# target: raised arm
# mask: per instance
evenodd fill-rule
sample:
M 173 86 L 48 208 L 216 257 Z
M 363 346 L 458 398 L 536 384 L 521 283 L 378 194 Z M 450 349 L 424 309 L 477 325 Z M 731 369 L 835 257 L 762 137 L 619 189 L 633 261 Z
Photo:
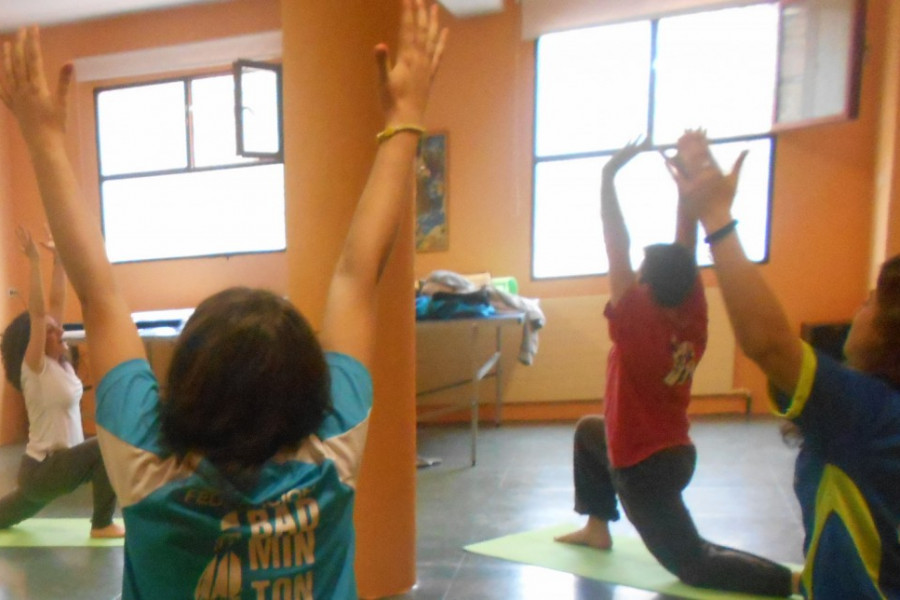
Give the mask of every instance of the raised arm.
M 374 50 L 379 73 L 379 84 L 385 119 L 385 126 L 369 177 L 358 204 L 329 289 L 321 337 L 324 349 L 350 354 L 369 367 L 374 353 L 376 290 L 403 216 L 411 211 L 414 161 L 424 121 L 424 115 L 432 81 L 438 67 L 448 32 L 439 28 L 437 4 L 427 8 L 423 0 L 404 0 L 399 45 L 394 65 L 390 63 L 387 46 L 380 44 Z
M 14 42 L 5 42 L 3 48 L 3 64 L 0 70 L 0 98 L 15 116 L 30 153 L 50 229 L 65 270 L 81 303 L 87 338 L 90 345 L 94 377 L 99 381 L 108 370 L 126 359 L 144 357 L 144 351 L 126 304 L 114 283 L 111 266 L 106 255 L 99 224 L 85 208 L 72 167 L 65 150 L 65 129 L 68 91 L 72 76 L 72 66 L 67 65 L 61 69 L 55 93 L 51 93 L 45 77 L 38 30 L 34 27 L 20 30 Z
M 29 284 L 27 304 L 30 326 L 30 334 L 24 357 L 24 362 L 33 372 L 40 373 L 43 369 L 46 343 L 47 312 L 44 298 L 43 285 L 39 254 L 30 232 L 20 225 L 15 231 L 22 251 L 29 263 Z
M 614 154 L 603 167 L 601 187 L 601 216 L 605 247 L 609 264 L 610 290 L 610 301 L 615 306 L 635 280 L 635 273 L 631 266 L 630 251 L 630 239 L 619 202 L 615 186 L 615 177 L 619 170 L 640 152 L 648 147 L 650 141 L 636 139 Z
M 52 263 L 51 282 L 49 296 L 48 314 L 55 320 L 58 325 L 62 326 L 63 322 L 66 294 L 66 277 L 65 270 L 51 235 L 47 242 L 42 242 L 42 246 L 52 255 Z
M 688 212 L 684 206 L 684 202 L 679 194 L 677 206 L 676 221 L 675 243 L 695 252 L 697 245 L 697 233 L 698 223 L 697 219 Z
M 707 235 L 726 308 L 739 345 L 745 354 L 759 366 L 778 389 L 789 394 L 793 392 L 798 381 L 802 359 L 802 348 L 799 338 L 792 332 L 787 318 L 778 300 L 753 263 L 747 259 L 735 230 L 731 209 L 745 152 L 739 157 L 730 173 L 725 176 L 712 159 L 693 174 L 672 171 L 688 212 L 697 216 Z
M 689 129 L 680 137 L 677 143 L 677 154 L 671 159 L 663 155 L 669 169 L 675 169 L 689 176 L 697 173 L 712 162 L 712 157 L 707 143 L 705 130 L 700 129 Z M 683 246 L 695 253 L 697 244 L 697 230 L 698 224 L 696 216 L 690 213 L 685 206 L 683 197 L 679 194 L 677 206 L 676 221 L 675 243 Z

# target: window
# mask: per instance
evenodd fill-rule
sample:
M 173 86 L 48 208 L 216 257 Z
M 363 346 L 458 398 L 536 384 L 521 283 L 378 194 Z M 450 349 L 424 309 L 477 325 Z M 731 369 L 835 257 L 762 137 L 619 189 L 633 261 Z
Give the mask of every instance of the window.
M 236 130 L 237 152 L 242 156 L 277 158 L 283 154 L 283 142 L 281 134 L 281 93 L 272 94 L 272 90 L 279 90 L 281 75 L 281 65 L 245 60 L 239 60 L 234 63 L 235 81 L 235 106 L 240 108 L 236 116 Z
M 253 113 L 252 140 L 255 147 L 272 150 L 238 155 L 235 112 L 235 100 L 235 76 L 231 74 L 182 78 L 122 87 L 98 89 L 95 93 L 102 219 L 107 251 L 111 262 L 121 262 L 246 253 L 280 251 L 286 248 L 284 197 L 284 177 L 280 133 L 280 94 L 276 80 L 262 72 L 242 79 L 242 94 L 255 107 L 263 107 L 269 114 Z
M 638 267 L 646 244 L 673 241 L 677 192 L 658 151 L 671 149 L 685 128 L 705 127 L 716 159 L 727 171 L 741 150 L 748 149 L 735 206 L 741 239 L 752 261 L 767 259 L 770 193 L 774 143 L 771 132 L 777 81 L 779 15 L 777 4 L 758 5 L 610 25 L 548 34 L 538 38 L 537 57 L 534 186 L 533 277 L 544 278 L 604 274 L 608 269 L 599 211 L 600 181 L 602 166 L 617 149 L 638 135 L 646 135 L 654 149 L 638 156 L 618 174 L 616 181 L 619 198 L 631 237 L 633 266 Z M 698 263 L 711 264 L 706 249 L 698 248 Z

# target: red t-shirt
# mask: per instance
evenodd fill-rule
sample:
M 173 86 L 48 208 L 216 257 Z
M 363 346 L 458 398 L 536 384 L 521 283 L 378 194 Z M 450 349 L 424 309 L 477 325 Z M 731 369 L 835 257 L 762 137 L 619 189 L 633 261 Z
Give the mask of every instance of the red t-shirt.
M 705 349 L 707 341 L 707 307 L 702 285 L 698 277 L 693 291 L 679 307 L 665 310 L 654 302 L 647 285 L 638 283 L 632 285 L 616 305 L 607 304 L 604 313 L 608 320 L 610 337 L 613 343 L 608 359 L 605 410 L 608 449 L 612 466 L 618 468 L 632 466 L 660 450 L 674 446 L 690 444 L 687 408 L 690 400 L 692 375 Z

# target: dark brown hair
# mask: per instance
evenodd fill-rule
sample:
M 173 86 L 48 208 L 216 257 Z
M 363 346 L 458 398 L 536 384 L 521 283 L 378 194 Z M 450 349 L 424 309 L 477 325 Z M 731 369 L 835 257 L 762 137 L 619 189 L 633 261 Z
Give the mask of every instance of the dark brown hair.
M 3 332 L 0 342 L 0 354 L 5 372 L 5 376 L 15 389 L 21 392 L 21 368 L 30 337 L 30 316 L 26 310 L 14 318 Z
M 900 388 L 900 254 L 884 262 L 880 270 L 875 294 L 877 305 L 876 314 L 874 324 L 880 336 L 879 356 L 877 357 L 875 374 L 884 377 L 896 387 Z
M 875 294 L 876 306 L 874 324 L 880 339 L 878 354 L 872 362 L 874 366 L 868 371 L 873 375 L 881 377 L 900 390 L 900 254 L 884 262 L 880 270 Z M 798 427 L 792 422 L 784 422 L 781 427 L 782 437 L 789 446 L 796 447 L 802 444 L 803 437 Z
M 679 244 L 653 244 L 645 248 L 645 257 L 641 270 L 640 280 L 647 284 L 655 302 L 664 307 L 676 307 L 682 304 L 694 287 L 698 271 L 695 258 L 690 250 Z
M 180 457 L 191 451 L 198 452 L 217 465 L 231 468 L 257 467 L 282 449 L 294 449 L 320 426 L 331 405 L 329 371 L 321 348 L 311 327 L 288 301 L 268 291 L 239 287 L 225 290 L 203 300 L 186 324 L 176 344 L 161 403 L 161 425 L 164 442 Z

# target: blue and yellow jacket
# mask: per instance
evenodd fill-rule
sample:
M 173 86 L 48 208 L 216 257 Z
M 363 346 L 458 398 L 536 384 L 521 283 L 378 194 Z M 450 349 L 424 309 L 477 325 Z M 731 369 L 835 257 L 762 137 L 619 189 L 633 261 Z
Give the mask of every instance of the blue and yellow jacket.
M 804 345 L 804 357 L 800 380 L 792 397 L 775 394 L 772 410 L 794 422 L 801 430 L 804 441 L 797 459 L 794 486 L 802 511 L 805 531 L 804 549 L 806 557 L 802 580 L 805 597 L 812 600 L 900 599 L 900 391 L 884 381 L 844 366 Z

